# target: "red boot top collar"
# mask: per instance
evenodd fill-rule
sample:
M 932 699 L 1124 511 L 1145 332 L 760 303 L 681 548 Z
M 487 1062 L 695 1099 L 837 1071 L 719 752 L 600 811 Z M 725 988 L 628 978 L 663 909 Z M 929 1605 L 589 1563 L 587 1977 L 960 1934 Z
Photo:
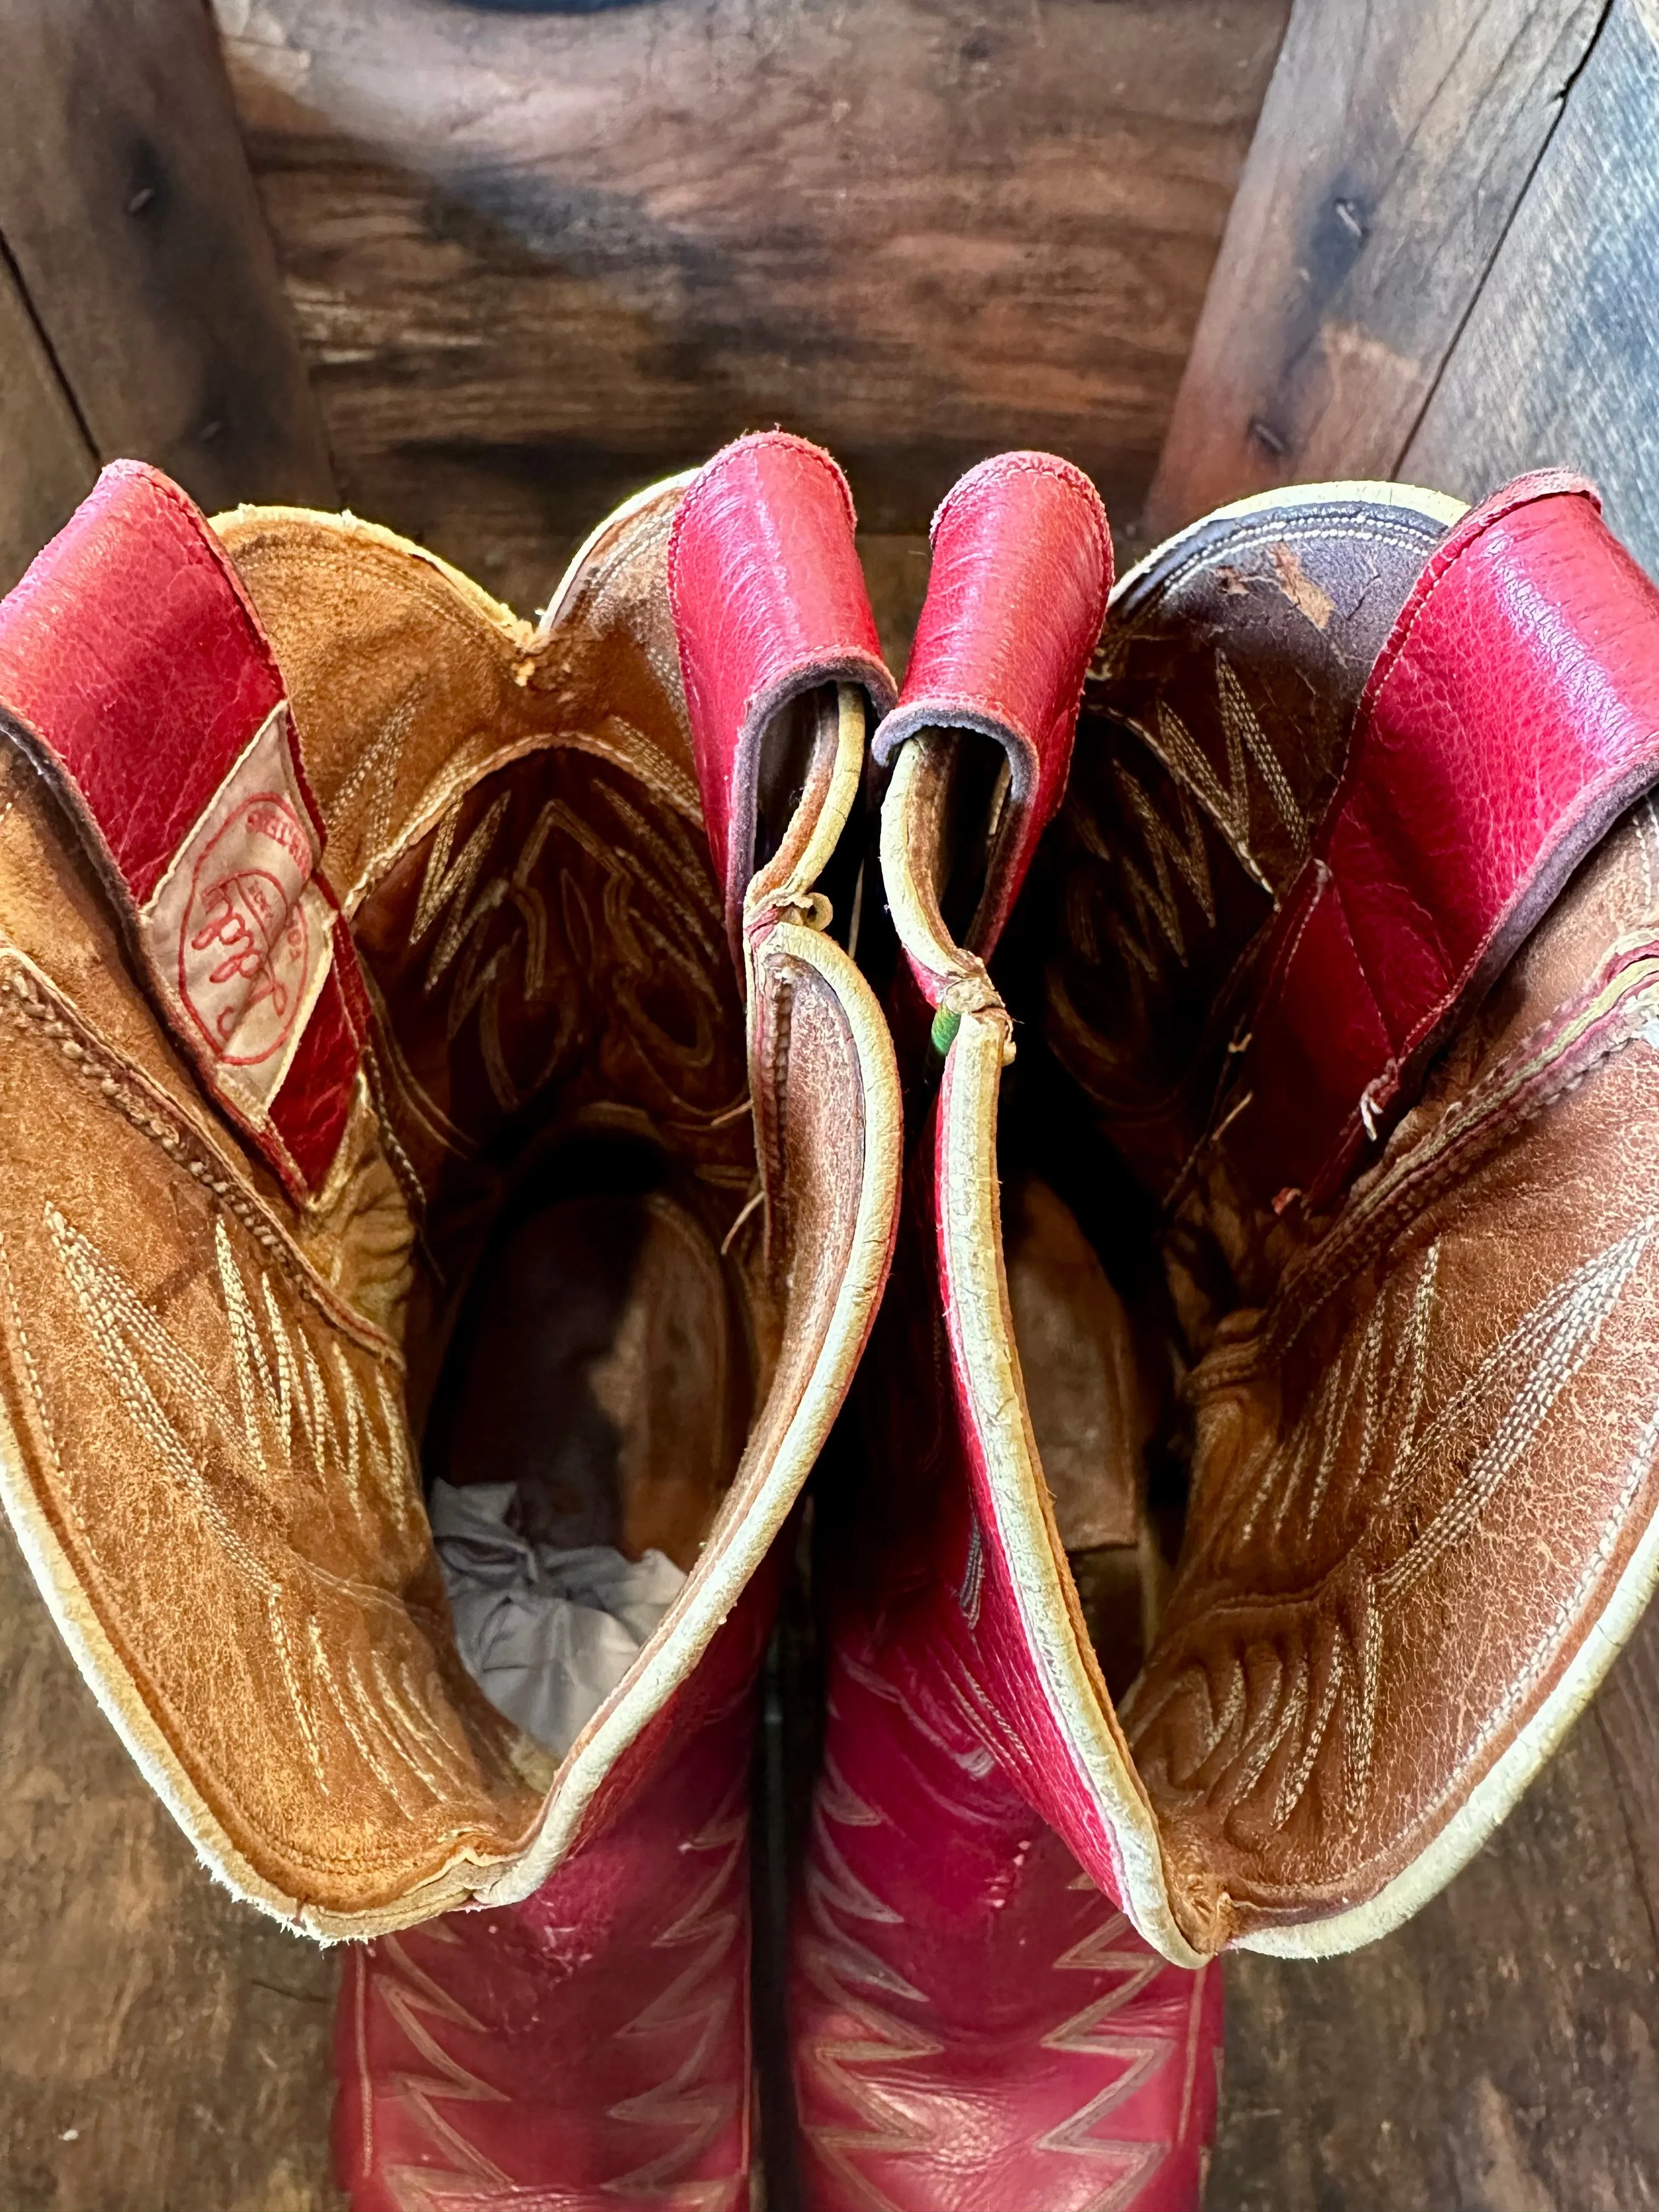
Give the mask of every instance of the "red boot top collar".
M 907 740 L 930 728 L 976 731 L 1005 747 L 1011 768 L 1007 798 L 966 949 L 987 958 L 1004 927 L 1039 838 L 1064 794 L 1083 680 L 1103 619 L 1112 575 L 1112 552 L 1104 510 L 1093 485 L 1079 470 L 1052 454 L 1017 451 L 986 460 L 960 479 L 933 518 L 931 580 L 899 704 L 876 734 L 875 757 L 890 765 Z
M 354 947 L 320 868 L 325 835 L 295 740 L 282 674 L 249 599 L 205 517 L 171 480 L 145 464 L 117 461 L 0 607 L 0 728 L 27 750 L 58 787 L 115 899 L 150 994 L 209 1093 L 252 1142 L 297 1202 L 313 1197 L 325 1182 L 346 1129 L 368 1015 Z
M 694 478 L 676 515 L 669 551 L 669 586 L 709 843 L 725 891 L 729 933 L 741 973 L 745 896 L 754 875 L 762 740 L 782 710 L 804 694 L 836 684 L 863 690 L 878 718 L 890 706 L 895 689 L 884 661 L 854 540 L 855 516 L 846 480 L 830 456 L 799 437 L 776 431 L 744 436 L 717 454 Z M 814 856 L 834 843 L 842 822 L 825 821 L 823 835 L 807 838 Z
M 1229 1140 L 1263 1199 L 1325 1200 L 1401 1107 L 1435 1047 L 1487 988 L 1617 817 L 1659 780 L 1659 592 L 1604 526 L 1593 486 L 1554 471 L 1520 479 L 1465 515 L 1431 558 L 1376 664 L 1361 702 L 1346 769 L 1303 873 L 1286 894 L 1268 941 L 1255 1013 L 1224 1111 L 1235 1117 Z

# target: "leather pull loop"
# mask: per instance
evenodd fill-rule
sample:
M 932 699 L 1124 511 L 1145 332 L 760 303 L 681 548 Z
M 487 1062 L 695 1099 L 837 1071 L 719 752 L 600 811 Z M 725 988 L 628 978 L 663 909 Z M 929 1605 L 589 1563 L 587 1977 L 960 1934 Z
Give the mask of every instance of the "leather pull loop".
M 878 763 L 890 766 L 907 741 L 928 731 L 975 732 L 1003 747 L 1008 760 L 1007 789 L 994 825 L 981 896 L 960 942 L 988 958 L 1001 932 L 1040 836 L 1064 795 L 1084 677 L 1102 625 L 1112 579 L 1112 551 L 1104 510 L 1091 480 L 1073 465 L 1046 453 L 1015 452 L 988 459 L 963 476 L 936 512 L 932 526 L 933 563 L 928 590 L 898 708 L 878 729 L 872 750 Z
M 669 550 L 669 586 L 708 833 L 724 891 L 729 939 L 741 973 L 745 897 L 754 875 L 764 742 L 794 702 L 824 689 L 822 775 L 809 769 L 803 806 L 811 801 L 814 820 L 792 825 L 781 842 L 796 859 L 814 858 L 832 847 L 846 818 L 823 820 L 826 808 L 850 807 L 857 788 L 836 768 L 849 726 L 829 687 L 847 687 L 866 697 L 876 717 L 890 707 L 896 688 L 884 662 L 854 541 L 855 514 L 844 477 L 829 455 L 805 441 L 779 431 L 744 437 L 716 455 L 694 478 L 676 514 Z M 782 869 L 767 868 L 772 896 L 811 890 L 810 881 L 794 882 L 787 858 Z M 854 732 L 861 767 L 865 732 Z
M 368 1022 L 368 1005 L 350 936 L 320 868 L 325 832 L 301 762 L 282 675 L 248 597 L 205 517 L 171 480 L 147 465 L 120 461 L 104 470 L 93 492 L 0 607 L 0 726 L 36 761 L 60 793 L 114 900 L 152 999 L 210 1097 L 244 1133 L 299 1204 L 317 1197 L 346 1134 Z
M 1659 592 L 1603 526 L 1594 487 L 1557 471 L 1521 478 L 1468 514 L 1436 548 L 1375 665 L 1359 707 L 1347 763 L 1302 876 L 1286 892 L 1262 969 L 1265 982 L 1230 1096 L 1247 1095 L 1228 1139 L 1263 1199 L 1327 1200 L 1363 1152 L 1387 1134 L 1440 1040 L 1480 1000 L 1613 822 L 1659 780 Z

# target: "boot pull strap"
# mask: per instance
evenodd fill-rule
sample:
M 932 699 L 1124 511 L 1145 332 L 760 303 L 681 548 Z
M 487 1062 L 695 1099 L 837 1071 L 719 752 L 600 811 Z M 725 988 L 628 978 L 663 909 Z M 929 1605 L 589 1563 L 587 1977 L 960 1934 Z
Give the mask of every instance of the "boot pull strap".
M 57 789 L 114 900 L 149 993 L 210 1096 L 247 1137 L 298 1204 L 313 1199 L 327 1179 L 346 1129 L 368 1022 L 368 1002 L 350 936 L 320 868 L 325 831 L 301 763 L 281 672 L 240 580 L 204 517 L 175 483 L 150 466 L 125 460 L 106 468 L 93 491 L 0 606 L 0 730 L 29 755 Z
M 1003 748 L 1007 769 L 992 803 L 981 885 L 971 916 L 937 933 L 981 960 L 988 957 L 1006 921 L 1041 835 L 1064 796 L 1083 681 L 1104 617 L 1112 575 L 1112 552 L 1104 510 L 1093 484 L 1078 468 L 1051 454 L 1017 451 L 981 462 L 958 482 L 933 518 L 931 579 L 899 704 L 877 732 L 873 750 L 878 764 L 890 766 L 908 741 L 928 733 L 939 777 L 947 774 L 951 733 L 975 732 Z M 889 874 L 888 890 L 895 913 L 930 907 Z M 906 943 L 913 961 L 932 972 L 944 949 Z M 891 848 L 925 866 L 925 856 L 896 829 Z
M 855 517 L 845 477 L 827 453 L 788 433 L 750 435 L 726 447 L 696 475 L 677 512 L 669 545 L 669 586 L 707 830 L 724 892 L 730 942 L 740 975 L 745 971 L 744 939 L 765 929 L 773 911 L 799 908 L 839 838 L 857 793 L 865 747 L 864 713 L 853 711 L 861 693 L 877 718 L 890 706 L 895 689 L 884 662 L 854 538 Z M 798 781 L 800 800 L 787 812 Z
M 1224 1109 L 1234 1116 L 1228 1141 L 1264 1200 L 1323 1202 L 1407 1103 L 1428 1057 L 1496 979 L 1583 861 L 1627 809 L 1659 782 L 1659 592 L 1604 526 L 1594 487 L 1558 471 L 1522 477 L 1468 513 L 1432 554 L 1373 669 L 1360 704 L 1346 765 L 1304 868 L 1285 896 L 1262 968 L 1264 981 Z

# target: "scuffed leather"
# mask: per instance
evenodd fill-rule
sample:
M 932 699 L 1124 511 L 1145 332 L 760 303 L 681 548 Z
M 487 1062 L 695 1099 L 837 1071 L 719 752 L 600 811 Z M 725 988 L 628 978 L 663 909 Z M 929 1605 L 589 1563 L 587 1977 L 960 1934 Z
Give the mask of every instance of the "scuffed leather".
M 1065 793 L 1081 685 L 1103 619 L 1112 578 L 1112 550 L 1103 508 L 1091 481 L 1072 465 L 1049 453 L 1016 452 L 994 456 L 967 473 L 949 493 L 932 520 L 929 585 L 897 708 L 877 732 L 872 750 L 878 765 L 890 765 L 902 745 L 926 729 L 977 731 L 1005 747 L 1010 764 L 1010 787 L 980 907 L 964 939 L 965 950 L 988 958 L 1014 902 L 1038 841 Z
M 246 509 L 217 526 L 280 669 L 373 1005 L 373 1033 L 329 1186 L 303 1208 L 215 1109 L 126 963 L 118 908 L 23 748 L 0 748 L 0 1492 L 38 1579 L 82 1668 L 203 1857 L 242 1895 L 312 1932 L 356 1936 L 413 1923 L 480 1893 L 498 1903 L 527 1893 L 645 1789 L 721 1674 L 705 1668 L 835 1416 L 886 1270 L 896 1176 L 896 1085 L 866 990 L 819 933 L 782 921 L 759 1005 L 780 1059 L 755 1064 L 702 823 L 665 580 L 674 485 L 637 501 L 587 546 L 547 629 L 537 633 L 427 553 L 353 519 Z M 750 1323 L 752 1409 L 746 1449 L 678 1602 L 625 1680 L 558 1767 L 487 1705 L 458 1663 L 421 1501 L 415 1439 L 462 1286 L 527 1146 L 547 1131 L 623 1127 L 661 1144 L 672 1193 L 728 1259 Z M 764 1094 L 771 1200 L 758 1212 L 751 1090 Z M 163 642 L 137 702 L 186 696 Z M 52 618 L 97 639 L 96 604 L 70 594 Z
M 165 1018 L 216 1102 L 259 1148 L 296 1200 L 313 1199 L 326 1181 L 345 1136 L 369 1013 L 349 933 L 336 927 L 337 904 L 319 868 L 323 828 L 289 730 L 283 678 L 244 587 L 200 512 L 160 471 L 118 461 L 32 566 L 0 611 L 0 696 L 9 731 L 52 773 L 123 915 L 131 944 Z M 260 743 L 265 751 L 237 776 L 238 763 Z M 256 1021 L 232 1025 L 244 1005 Z
M 1220 1981 L 1167 1966 L 1119 1909 L 1120 1881 L 1084 1872 L 1065 1843 L 1091 1816 L 1035 1658 L 1027 1609 L 1008 1553 L 988 1539 L 975 1498 L 975 1435 L 959 1413 L 935 1234 L 938 1119 L 931 1114 L 914 1138 L 894 1276 L 856 1391 L 864 1451 L 860 1481 L 819 1498 L 831 1658 L 824 1754 L 795 1914 L 790 2021 L 811 2212 L 1032 2212 L 1113 2202 L 1146 2212 L 1192 2212 L 1213 2129 L 1221 2021 Z M 1091 1866 L 1109 1863 L 1116 1840 L 1097 1824 Z
M 819 1499 L 831 1658 L 825 1747 L 793 1929 L 791 2021 L 806 2199 L 815 2212 L 1077 2212 L 1103 2204 L 1191 2212 L 1213 2126 L 1220 2015 L 1219 1978 L 1168 1966 L 1119 1909 L 1117 1882 L 1089 1878 L 1053 1826 L 1085 1811 L 1035 1657 L 1024 1600 L 1007 1553 L 986 1541 L 975 1502 L 977 1435 L 960 1411 L 934 1223 L 946 1205 L 939 1114 L 925 1105 L 912 1132 L 895 1275 L 858 1385 L 863 1462 L 844 1493 L 831 1482 Z M 1012 470 L 1017 495 L 1036 489 L 1046 564 L 1094 585 L 1069 599 L 1064 640 L 1035 639 L 1047 686 L 1020 690 L 1022 726 L 1039 734 L 1052 794 L 1062 785 L 1070 721 L 1106 586 L 1104 527 L 1062 463 Z M 1009 1027 L 977 958 L 934 934 L 919 964 L 951 1007 L 1006 1039 Z M 917 867 L 905 915 L 926 899 L 938 924 L 929 789 L 902 767 L 888 800 Z M 975 552 L 985 566 L 981 611 L 1033 582 L 994 496 Z M 957 597 L 952 663 L 963 680 L 1007 641 L 984 640 Z M 930 718 L 908 758 L 939 765 L 951 740 Z M 1012 683 L 989 702 L 952 692 L 955 709 L 987 719 L 1012 695 Z M 924 1097 L 926 1037 L 911 1033 L 907 1080 Z M 994 467 L 968 479 L 969 515 L 975 486 L 997 493 Z M 1012 574 L 999 586 L 993 559 L 1000 537 Z M 987 1179 L 990 1158 L 974 1155 L 966 1171 Z M 1097 1830 L 1097 1866 L 1115 1845 Z
M 982 1553 L 981 1620 L 1011 1591 L 1008 1641 L 1024 1643 L 1031 1703 L 1020 1712 L 1020 1786 L 1161 1948 L 1178 1959 L 1238 1942 L 1314 1954 L 1385 1933 L 1455 1873 L 1540 1765 L 1632 1625 L 1659 1563 L 1658 1417 L 1645 1349 L 1658 1283 L 1651 1234 L 1659 1214 L 1656 827 L 1649 799 L 1598 835 L 1644 765 L 1653 721 L 1638 704 L 1659 653 L 1653 603 L 1580 494 L 1534 485 L 1457 532 L 1455 507 L 1411 490 L 1343 485 L 1224 511 L 1149 557 L 1115 596 L 1089 692 L 1073 784 L 1038 874 L 1012 1003 L 1045 1027 L 1107 1174 L 1116 1147 L 1163 1202 L 1146 1323 L 1160 1330 L 1182 1387 L 1167 1437 L 1192 1474 L 1185 1537 L 1168 1608 L 1140 1677 L 1115 1713 L 1097 1676 L 1030 1440 L 1004 1296 L 975 1255 L 995 1147 L 1000 1036 L 994 1007 L 965 1014 L 945 1063 L 936 1206 L 961 1440 Z M 1275 1207 L 1244 1146 L 1240 1097 L 1267 1045 L 1276 917 L 1368 771 L 1408 824 L 1419 791 L 1403 761 L 1484 747 L 1507 812 L 1483 785 L 1431 811 L 1365 881 L 1380 911 L 1390 884 L 1450 884 L 1437 968 L 1400 959 L 1389 986 L 1455 1002 L 1452 1030 L 1401 1097 L 1375 1162 L 1329 1199 Z M 1516 914 L 1527 933 L 1496 979 L 1484 966 Z M 1463 804 L 1517 831 L 1482 845 Z M 1556 837 L 1583 856 L 1565 884 L 1549 855 Z M 1070 1634 L 1030 1595 L 1055 1586 Z M 1302 1091 L 1280 1107 L 1292 1137 Z
M 1558 473 L 1522 479 L 1470 513 L 1433 553 L 1370 674 L 1341 786 L 1300 878 L 1284 899 L 1237 1086 L 1249 1094 L 1231 1139 L 1264 1197 L 1293 1186 L 1320 1200 L 1389 1120 L 1394 1100 L 1467 1006 L 1479 999 L 1588 851 L 1659 774 L 1659 592 L 1604 528 L 1593 489 Z
M 356 2212 L 469 2212 L 530 2203 L 564 2212 L 619 2204 L 694 2203 L 714 2212 L 746 2212 L 750 2200 L 750 2118 L 749 1805 L 755 1668 L 770 1623 L 775 1573 L 752 1586 L 699 1674 L 700 1712 L 684 1711 L 649 1782 L 597 1838 L 522 1904 L 452 1915 L 349 1950 L 336 2024 L 335 2167 Z
M 760 750 L 769 726 L 791 699 L 829 684 L 843 683 L 864 690 L 878 719 L 891 706 L 894 689 L 884 661 L 854 540 L 855 515 L 845 477 L 830 455 L 805 440 L 775 430 L 737 440 L 697 472 L 678 510 L 669 553 L 669 586 L 711 848 L 726 890 L 728 930 L 739 965 L 744 896 L 755 869 L 754 812 Z
M 1149 2212 L 1188 2212 L 1197 2204 L 1218 2104 L 1221 1990 L 1218 1968 L 1188 1972 L 1168 1965 L 1084 1873 L 1058 1837 L 1009 1781 L 977 1727 L 929 1680 L 847 1632 L 836 1641 L 828 1693 L 829 1745 L 802 1877 L 792 2026 L 806 2200 L 814 2208 L 902 2208 L 904 2212 L 1093 2212 L 1104 2203 Z
M 618 2203 L 746 2206 L 750 2185 L 748 1797 L 755 1672 L 769 1630 L 786 1546 L 776 1544 L 693 1673 L 606 1776 L 584 1843 L 531 1899 L 498 1911 L 469 1911 L 374 1946 L 353 1968 L 339 2015 L 337 2152 L 357 2212 L 532 2203 L 570 2210 Z M 723 1519 L 741 1516 L 792 1441 L 802 1474 L 840 1407 L 885 1283 L 897 1198 L 897 1088 L 872 1001 L 840 949 L 792 915 L 775 913 L 742 947 L 750 969 L 744 1034 L 750 1117 L 675 1109 L 684 1146 L 730 1211 L 733 1146 L 749 1149 L 759 1176 L 761 1207 L 731 1224 L 749 1273 L 751 1346 L 768 1384 Z M 653 932 L 653 964 L 696 963 L 698 988 L 725 1008 L 734 987 L 726 953 L 705 910 L 671 943 Z M 732 1079 L 709 1050 L 722 1025 L 713 1017 L 685 1039 L 652 1038 L 655 1069 L 709 1084 Z M 509 830 L 519 799 L 485 793 L 445 850 L 477 848 L 495 810 Z M 776 480 L 764 516 L 734 496 L 724 516 L 730 534 L 753 541 L 767 516 L 788 529 Z M 659 833 L 623 857 L 636 880 L 674 851 Z M 696 750 L 705 787 L 728 792 L 720 743 L 709 737 Z M 374 963 L 392 1004 L 416 997 L 416 972 Z M 718 618 L 681 584 L 679 620 L 704 636 Z M 550 803 L 533 787 L 517 820 L 532 842 Z M 604 584 L 570 609 L 603 623 Z M 816 918 L 809 876 L 784 886 Z M 813 821 L 835 794 L 814 788 L 801 801 Z M 404 909 L 430 862 L 404 872 Z M 442 1064 L 435 1035 L 415 1066 Z M 572 980 L 572 988 L 607 989 L 598 973 Z M 407 941 L 407 919 L 384 942 Z
M 1273 912 L 1306 862 L 1314 835 L 1340 778 L 1359 696 L 1407 595 L 1456 512 L 1364 496 L 1364 487 L 1329 486 L 1305 509 L 1290 505 L 1222 514 L 1197 524 L 1122 580 L 1085 685 L 1070 785 L 1023 917 L 1033 917 L 1046 971 L 1040 1015 L 1059 1059 L 1109 1117 L 1112 1140 L 1161 1199 L 1186 1164 L 1211 1117 Z

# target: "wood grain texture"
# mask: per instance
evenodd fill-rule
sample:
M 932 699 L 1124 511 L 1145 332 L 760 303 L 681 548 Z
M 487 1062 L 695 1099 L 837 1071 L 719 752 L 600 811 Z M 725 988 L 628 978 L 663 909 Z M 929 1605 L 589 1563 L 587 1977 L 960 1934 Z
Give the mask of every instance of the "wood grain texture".
M 341 2212 L 328 2178 L 329 2042 L 337 1966 L 333 1954 L 297 1939 L 212 1884 L 77 1677 L 7 1528 L 0 1534 L 0 1852 L 7 1873 L 0 1960 L 0 2206 L 22 2212 Z
M 1615 0 L 1401 464 L 1401 474 L 1475 498 L 1523 470 L 1556 463 L 1581 469 L 1602 485 L 1609 521 L 1652 573 L 1659 574 L 1659 9 Z
M 1143 499 L 1286 10 L 1286 0 L 1045 0 L 1003 9 L 966 0 L 642 0 L 632 6 L 492 7 L 447 0 L 217 0 L 258 178 L 300 319 L 345 495 L 358 510 L 422 538 L 522 607 L 546 596 L 564 552 L 607 507 L 643 481 L 696 462 L 739 431 L 780 421 L 830 445 L 850 471 L 865 531 L 889 541 L 900 574 L 954 475 L 992 448 L 1048 442 L 1073 455 L 1126 514 Z
M 6 126 L 0 133 L 0 235 L 81 418 L 102 458 L 131 454 L 158 463 L 210 509 L 243 498 L 332 503 L 332 481 L 320 428 L 242 147 L 206 0 L 0 0 L 0 62 L 5 71 Z
M 60 526 L 94 480 L 96 465 L 91 448 L 9 265 L 0 258 L 0 592 L 10 587 L 40 545 Z
M 1157 538 L 1229 499 L 1278 484 L 1341 476 L 1392 477 L 1563 108 L 1562 103 L 1606 10 L 1607 0 L 1454 0 L 1378 8 L 1367 0 L 1297 0 L 1230 219 L 1147 510 L 1146 530 Z

